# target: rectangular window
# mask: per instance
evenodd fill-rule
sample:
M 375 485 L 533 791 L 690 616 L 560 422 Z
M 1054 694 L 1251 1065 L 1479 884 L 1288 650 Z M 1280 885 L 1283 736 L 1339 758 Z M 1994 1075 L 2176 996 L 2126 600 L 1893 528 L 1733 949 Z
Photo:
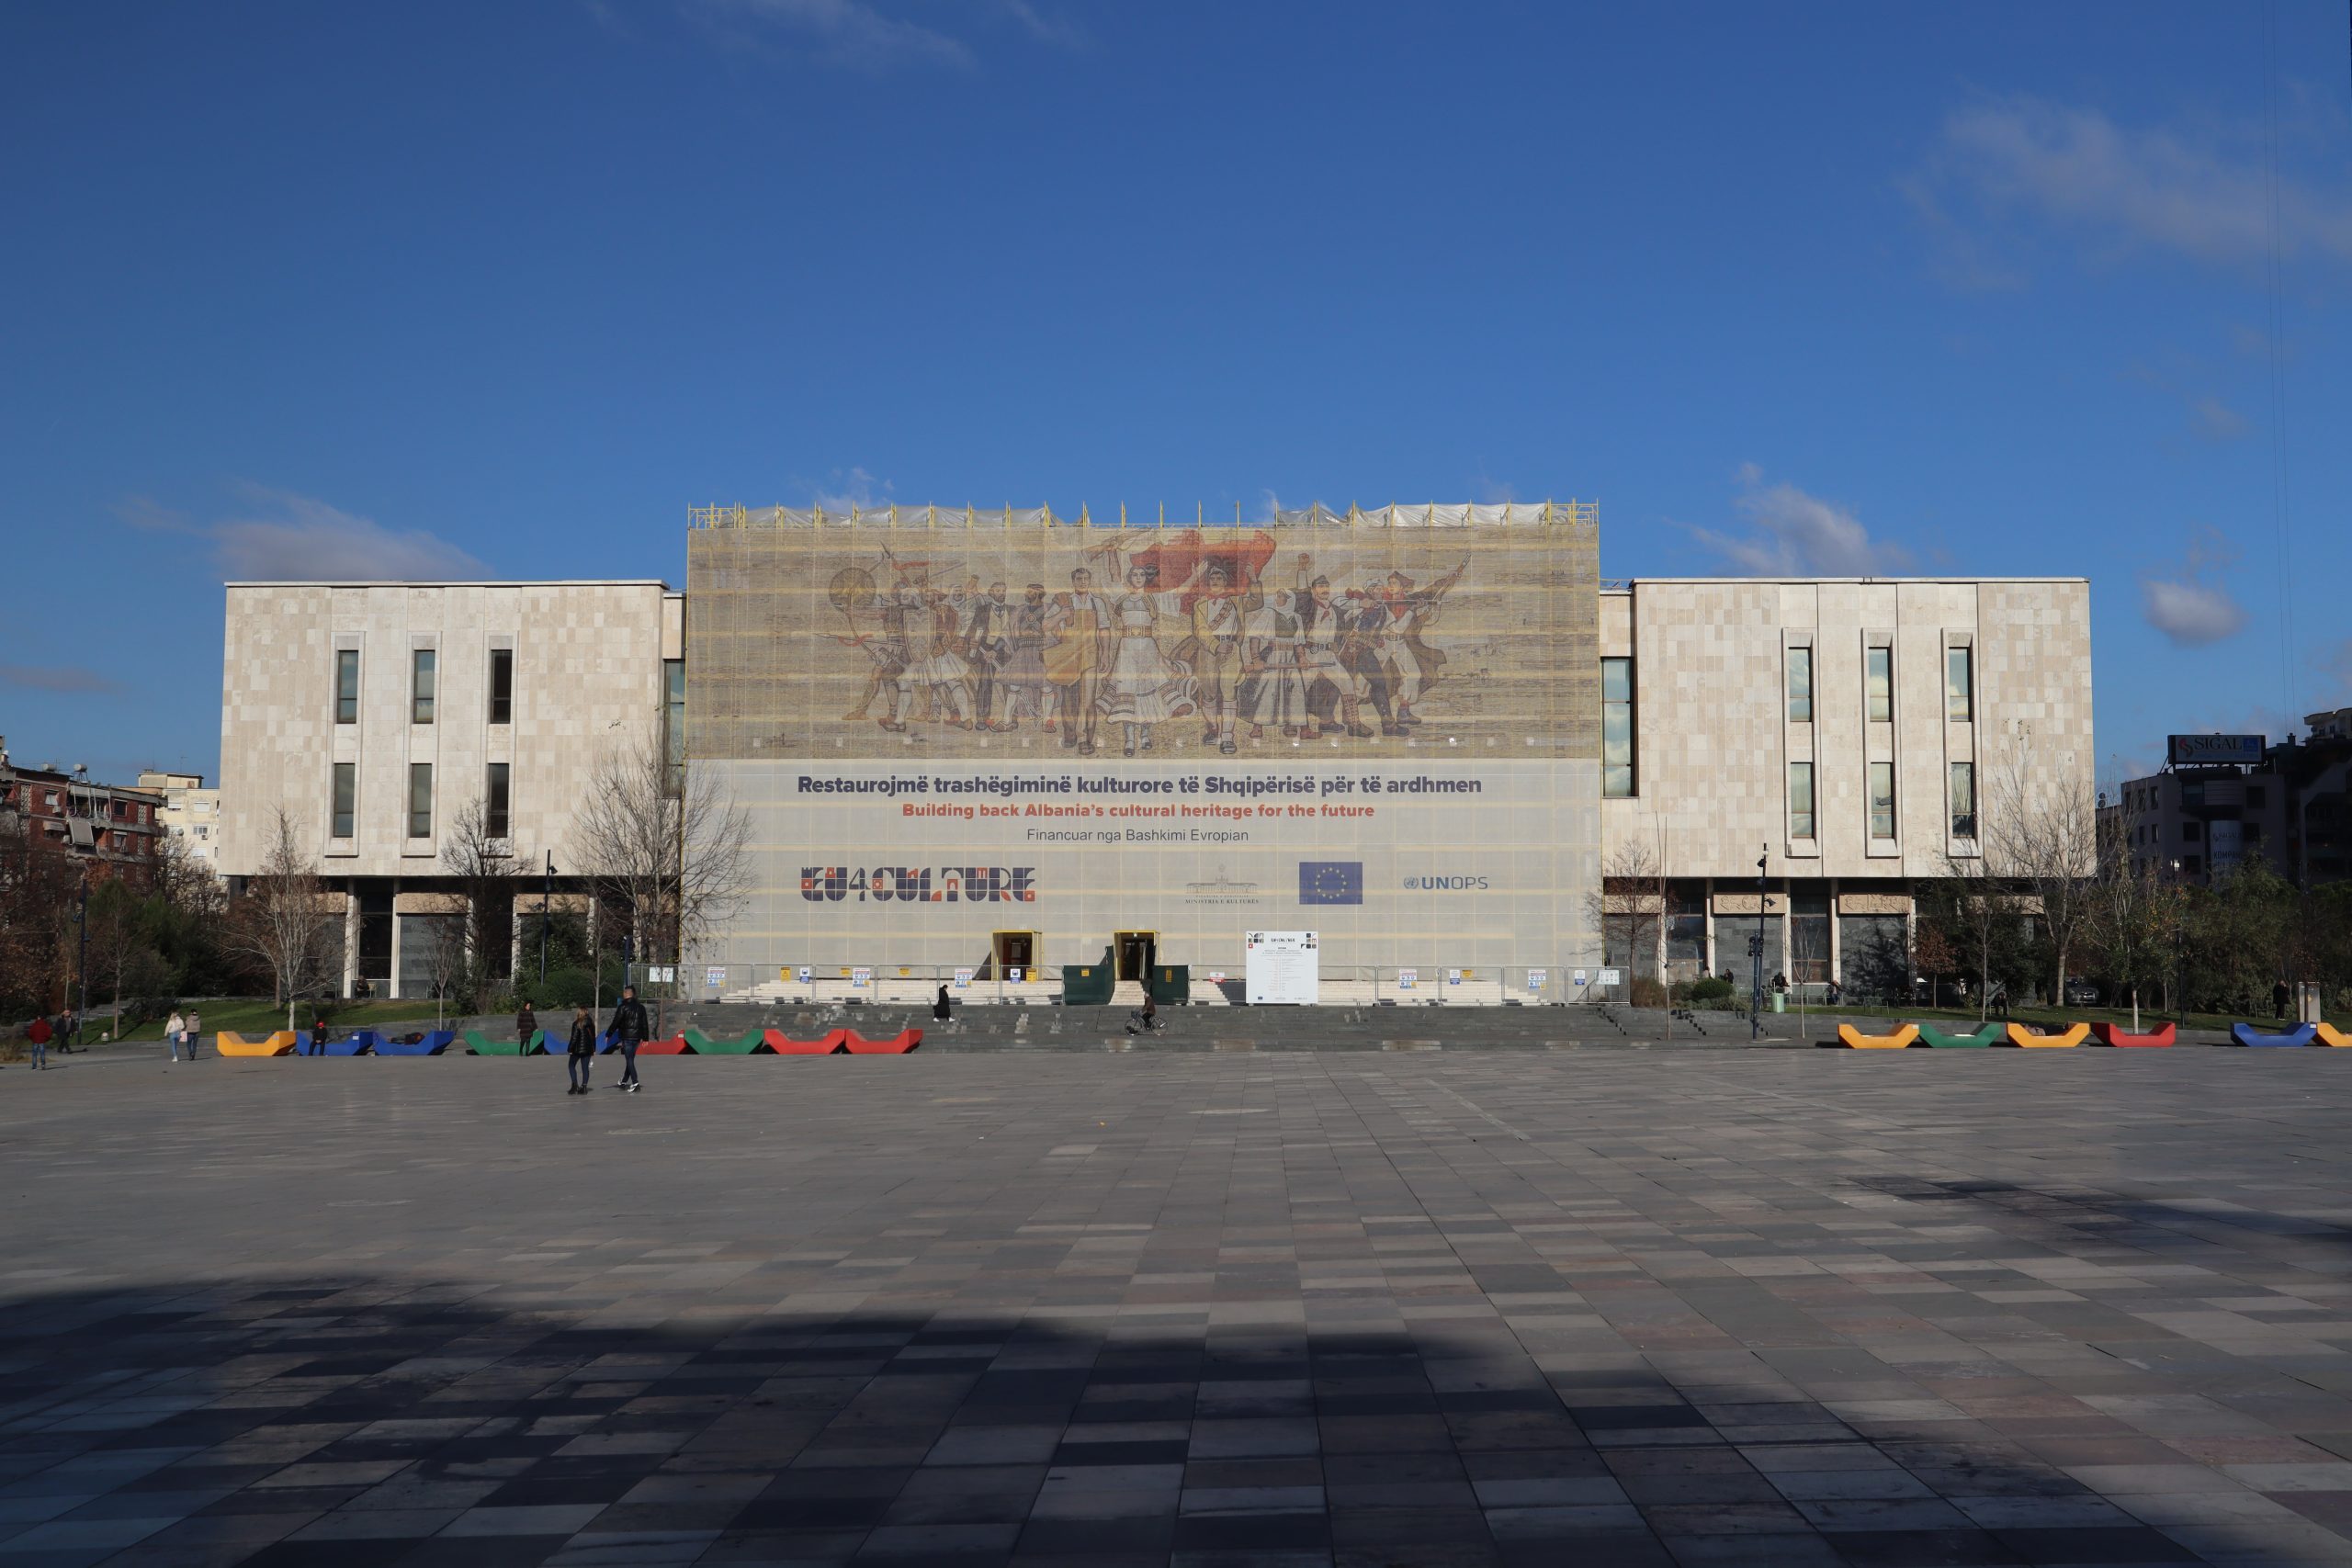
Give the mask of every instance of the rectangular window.
M 1867 720 L 1872 722 L 1892 722 L 1892 647 L 1876 646 L 1866 649 L 1866 676 Z
M 2184 841 L 2199 841 L 2202 835 L 2201 823 L 2193 820 L 2183 823 L 2181 829 L 2181 836 Z
M 1951 836 L 1958 840 L 1974 840 L 1977 835 L 1976 800 L 1973 762 L 1952 762 L 1949 767 L 1950 790 Z
M 359 651 L 356 649 L 341 649 L 336 652 L 335 720 L 339 725 L 357 722 L 359 697 Z
M 1808 647 L 1792 647 L 1785 649 L 1788 715 L 1790 722 L 1810 723 L 1813 717 L 1813 649 Z
M 1879 840 L 1893 840 L 1895 836 L 1895 823 L 1894 766 L 1892 762 L 1870 762 L 1868 768 L 1870 837 Z
M 491 649 L 491 681 L 489 705 L 489 722 L 495 726 L 512 723 L 514 660 L 514 650 L 510 649 Z
M 1791 837 L 1800 840 L 1815 839 L 1814 765 L 1810 762 L 1795 762 L 1789 765 L 1789 807 Z
M 1951 722 L 1972 722 L 1973 716 L 1972 649 L 1964 646 L 1947 649 L 1947 694 L 1948 720 Z
M 510 795 L 510 764 L 503 762 L 488 763 L 485 794 L 485 831 L 490 838 L 503 839 L 509 837 Z
M 2267 806 L 2267 787 L 2259 784 L 2248 784 L 2245 793 L 2245 803 L 2248 807 L 2259 809 Z
M 428 763 L 412 763 L 409 770 L 408 837 L 413 840 L 429 839 L 432 835 L 432 765 Z
M 1634 660 L 1629 658 L 1603 658 L 1600 662 L 1603 730 L 1602 752 L 1604 796 L 1628 799 L 1637 795 Z
M 420 649 L 413 652 L 413 724 L 428 725 L 435 722 L 436 656 L 435 649 Z
M 337 762 L 333 765 L 333 788 L 331 838 L 348 840 L 355 836 L 356 800 L 356 762 Z
M 675 798 L 684 793 L 685 748 L 685 671 L 684 660 L 664 660 L 664 709 L 665 755 L 669 793 Z

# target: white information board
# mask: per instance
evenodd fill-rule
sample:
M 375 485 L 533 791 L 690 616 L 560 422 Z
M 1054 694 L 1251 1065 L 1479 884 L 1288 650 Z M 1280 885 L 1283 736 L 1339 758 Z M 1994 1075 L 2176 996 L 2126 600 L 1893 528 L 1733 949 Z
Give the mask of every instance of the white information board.
M 1603 967 L 1599 971 L 1598 983 L 1604 987 L 1615 987 L 1622 983 L 1622 973 L 1619 969 Z
M 955 969 L 954 981 L 956 990 L 968 989 L 975 973 L 974 969 L 967 967 Z
M 713 990 L 719 990 L 724 988 L 727 974 L 726 968 L 722 966 L 707 966 L 707 987 Z
M 1398 972 L 1397 982 L 1398 989 L 1413 989 L 1417 982 L 1417 971 L 1410 969 L 1403 969 Z
M 1532 992 L 1541 992 L 1546 988 L 1548 975 L 1547 971 L 1541 969 L 1532 969 L 1528 972 L 1526 988 Z
M 1319 946 L 1317 933 L 1311 931 L 1251 931 L 1246 935 L 1246 998 L 1250 1005 L 1316 1005 L 1319 997 Z
M 873 976 L 872 968 L 864 966 L 853 967 L 852 976 L 853 987 L 856 988 L 865 988 L 871 986 Z

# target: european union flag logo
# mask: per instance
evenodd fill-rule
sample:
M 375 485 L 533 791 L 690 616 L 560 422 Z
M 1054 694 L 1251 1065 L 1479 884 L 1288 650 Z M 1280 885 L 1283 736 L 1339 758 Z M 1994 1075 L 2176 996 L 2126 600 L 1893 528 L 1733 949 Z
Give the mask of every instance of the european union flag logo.
M 1360 905 L 1363 903 L 1363 866 L 1362 862 L 1334 863 L 1307 862 L 1299 863 L 1299 900 L 1302 905 Z

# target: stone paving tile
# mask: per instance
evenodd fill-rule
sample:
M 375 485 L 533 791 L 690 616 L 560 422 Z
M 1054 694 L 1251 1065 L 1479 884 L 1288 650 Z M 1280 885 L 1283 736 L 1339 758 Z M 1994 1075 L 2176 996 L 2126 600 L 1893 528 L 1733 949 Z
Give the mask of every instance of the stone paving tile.
M 0 1218 L 0 1568 L 555 1563 L 572 1568 L 768 1562 L 1488 1568 L 1526 1564 L 2352 1563 L 2352 1192 L 2337 1153 L 2352 1073 L 2334 1054 L 1534 1053 L 1028 1055 L 658 1063 L 643 1097 L 566 1097 L 544 1064 L 466 1061 L 106 1065 L 13 1086 L 0 1102 L 0 1170 L 27 1199 Z

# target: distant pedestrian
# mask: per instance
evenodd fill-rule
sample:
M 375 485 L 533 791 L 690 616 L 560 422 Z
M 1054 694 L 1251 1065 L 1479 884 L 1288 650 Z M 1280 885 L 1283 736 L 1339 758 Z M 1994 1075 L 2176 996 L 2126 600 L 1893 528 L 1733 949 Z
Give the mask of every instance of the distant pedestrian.
M 2287 1018 L 2289 1006 L 2291 1000 L 2291 990 L 2282 979 L 2274 985 L 2272 998 L 2274 1008 L 2274 1020 L 2282 1021 Z
M 53 1035 L 52 1026 L 45 1016 L 36 1016 L 27 1030 L 27 1037 L 31 1048 L 31 1066 L 36 1070 L 45 1070 L 48 1045 Z
M 567 1049 L 568 1094 L 587 1094 L 590 1089 L 590 1073 L 597 1041 L 594 1021 L 591 1009 L 578 1006 L 571 1028 Z
M 538 1028 L 531 1002 L 526 998 L 519 1004 L 515 1023 L 520 1047 L 519 1055 L 526 1055 L 531 1053 L 532 1043 Z
M 1996 986 L 1990 999 L 1992 1008 L 1996 1011 L 2003 1021 L 2008 1021 L 2010 1004 L 2006 983 L 2000 983 Z
M 76 1010 L 69 1007 L 61 1013 L 55 1027 L 55 1043 L 61 1054 L 72 1051 L 80 1038 L 80 1021 Z
M 198 1051 L 200 1041 L 201 1018 L 198 1010 L 191 1007 L 186 1018 L 186 1033 L 189 1061 L 194 1062 L 198 1057 Z
M 171 1055 L 170 1060 L 175 1063 L 178 1061 L 182 1040 L 187 1027 L 185 1019 L 176 1007 L 168 1018 L 165 1032 Z
M 324 1012 L 316 1012 L 314 1016 L 308 1055 L 322 1056 L 326 1054 L 325 1047 L 328 1037 L 328 1024 Z
M 952 1004 L 948 987 L 944 984 L 939 987 L 937 996 L 932 1010 L 932 1015 L 935 1021 L 944 1022 L 950 1019 Z
M 650 1023 L 645 1007 L 638 998 L 635 986 L 624 987 L 622 998 L 614 1010 L 610 1032 L 616 1038 L 624 1058 L 624 1071 L 617 1088 L 625 1092 L 633 1093 L 640 1091 L 636 1062 L 638 1050 L 650 1032 Z

